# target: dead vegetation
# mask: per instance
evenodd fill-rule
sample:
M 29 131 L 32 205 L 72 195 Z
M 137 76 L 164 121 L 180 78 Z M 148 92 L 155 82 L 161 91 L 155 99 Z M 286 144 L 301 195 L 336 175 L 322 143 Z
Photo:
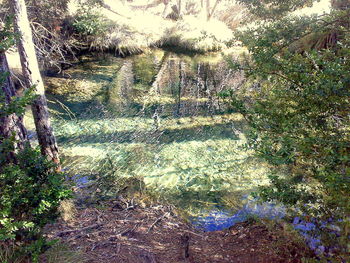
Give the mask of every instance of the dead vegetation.
M 154 205 L 146 207 L 142 207 L 135 204 L 128 206 L 120 201 L 111 201 L 99 207 L 87 207 L 78 209 L 73 219 L 66 221 L 62 220 L 46 228 L 46 235 L 51 239 L 58 239 L 59 243 L 44 254 L 42 258 L 42 262 L 50 263 L 52 258 L 61 263 L 72 262 L 64 258 L 75 258 L 76 262 L 96 263 L 107 262 L 140 263 L 181 263 L 186 262 L 190 263 L 257 262 L 301 262 L 302 258 L 312 254 L 304 246 L 286 234 L 282 226 L 276 225 L 272 228 L 262 223 L 240 223 L 224 231 L 205 232 L 195 229 L 181 217 L 177 213 L 172 207 L 161 205 Z

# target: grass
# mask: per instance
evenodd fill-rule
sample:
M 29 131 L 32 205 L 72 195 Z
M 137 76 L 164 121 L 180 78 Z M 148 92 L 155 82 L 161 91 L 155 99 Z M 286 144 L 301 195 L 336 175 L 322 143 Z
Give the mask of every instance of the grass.
M 19 251 L 18 247 L 15 244 L 11 243 L 7 243 L 3 242 L 3 244 L 0 244 L 0 262 L 3 263 L 18 263 L 27 262 L 25 261 L 29 259 L 28 258 L 24 256 L 22 256 L 18 253 Z
M 189 50 L 199 52 L 215 51 L 227 48 L 233 37 L 233 32 L 225 23 L 213 18 L 209 21 L 198 15 L 184 15 L 178 20 L 164 19 L 156 10 L 148 9 L 147 11 L 123 6 L 113 3 L 112 11 L 104 7 L 96 7 L 89 10 L 90 14 L 98 14 L 100 20 L 95 24 L 102 29 L 96 33 L 88 35 L 82 42 L 90 48 L 100 50 L 109 50 L 123 55 L 140 53 L 150 47 L 163 47 L 170 46 L 185 50 Z M 83 9 L 76 7 L 70 7 L 72 16 L 79 21 Z M 123 15 L 119 15 L 114 12 L 116 9 L 119 13 L 124 11 Z M 83 20 L 82 23 L 87 25 L 88 21 Z
M 176 116 L 173 111 L 177 104 L 176 97 L 167 92 L 149 102 L 148 93 L 151 81 L 158 70 L 151 70 L 158 65 L 153 61 L 160 61 L 165 52 L 155 51 L 155 53 L 130 57 L 134 82 L 130 92 L 141 83 L 145 89 L 125 102 L 119 92 L 123 87 L 120 72 L 126 60 L 111 57 L 102 61 L 88 61 L 64 72 L 71 75 L 71 79 L 59 78 L 47 78 L 48 88 L 54 128 L 64 161 L 64 166 L 73 174 L 93 175 L 100 172 L 99 165 L 107 159 L 112 161 L 115 176 L 143 178 L 147 188 L 168 201 L 194 213 L 202 207 L 215 203 L 239 204 L 241 197 L 255 189 L 257 185 L 266 184 L 268 168 L 265 164 L 251 157 L 252 153 L 244 149 L 245 139 L 245 122 L 240 114 L 219 112 L 209 114 L 205 107 L 199 107 L 195 112 Z M 209 103 L 207 98 L 196 98 L 192 96 L 184 96 L 181 101 L 188 106 Z M 162 105 L 163 111 L 157 128 L 152 117 L 156 105 Z M 201 63 L 198 57 L 193 58 L 182 56 L 187 66 L 193 63 Z M 188 75 L 196 70 L 196 67 L 188 66 Z M 116 94 L 112 104 L 110 94 Z M 218 59 L 212 59 L 213 63 L 217 63 Z M 209 58 L 204 58 L 206 64 Z M 31 119 L 26 117 L 27 123 Z
M 68 245 L 58 242 L 57 243 L 50 247 L 41 257 L 43 262 L 48 263 L 82 263 L 87 262 L 87 258 L 85 257 L 83 252 L 78 250 L 75 248 L 70 248 Z

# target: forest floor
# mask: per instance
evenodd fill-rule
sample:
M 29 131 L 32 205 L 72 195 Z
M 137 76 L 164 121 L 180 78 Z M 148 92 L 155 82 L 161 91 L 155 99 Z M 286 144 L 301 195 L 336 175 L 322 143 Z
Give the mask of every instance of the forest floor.
M 49 263 L 54 262 L 117 263 L 205 263 L 242 262 L 253 263 L 264 262 L 268 263 L 287 262 L 302 262 L 302 257 L 309 257 L 313 254 L 281 224 L 268 225 L 261 222 L 248 222 L 237 224 L 230 228 L 222 231 L 206 232 L 196 229 L 180 216 L 176 212 L 172 207 L 161 205 L 155 205 L 144 207 L 133 205 L 126 206 L 122 201 L 110 201 L 102 206 L 81 208 L 76 210 L 73 217 L 66 221 L 62 219 L 56 223 L 48 226 L 45 233 L 51 239 L 59 239 L 58 247 L 50 249 L 43 257 L 41 262 Z

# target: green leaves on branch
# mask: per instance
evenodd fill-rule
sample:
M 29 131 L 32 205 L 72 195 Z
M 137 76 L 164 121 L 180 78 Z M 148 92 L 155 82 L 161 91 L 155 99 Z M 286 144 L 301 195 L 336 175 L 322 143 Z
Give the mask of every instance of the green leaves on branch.
M 30 104 L 35 98 L 35 86 L 32 87 L 32 88 L 24 90 L 22 96 L 15 96 L 11 98 L 11 101 L 8 105 L 5 101 L 4 94 L 0 94 L 0 118 L 4 116 L 7 116 L 12 114 L 15 113 L 18 115 L 23 115 L 25 111 L 25 107 Z M 0 75 L 0 83 L 3 83 L 5 79 L 8 75 L 10 73 L 5 73 L 7 74 Z
M 19 164 L 8 165 L 1 163 L 0 182 L 0 242 L 15 240 L 23 245 L 32 245 L 41 238 L 40 235 L 42 227 L 58 217 L 58 209 L 60 202 L 70 196 L 70 191 L 65 184 L 63 173 L 57 171 L 56 165 L 41 154 L 39 150 L 28 147 L 16 155 Z
M 76 18 L 73 24 L 74 29 L 80 34 L 84 36 L 98 36 L 106 34 L 109 28 L 109 23 L 107 19 L 103 16 L 96 12 L 82 8 L 80 11 L 80 13 Z
M 7 16 L 6 15 L 4 23 L 1 25 L 0 30 L 0 52 L 4 52 L 11 47 L 15 46 L 16 34 L 12 33 L 14 32 L 13 27 L 13 17 Z
M 282 1 L 278 0 L 238 0 L 237 2 L 247 7 L 251 14 L 255 15 L 257 17 L 265 19 L 269 19 L 273 20 L 285 16 L 289 12 L 294 11 L 300 8 L 312 5 L 317 0 L 286 0 Z
M 238 70 L 244 70 L 247 78 L 245 88 L 231 94 L 232 106 L 243 114 L 250 125 L 249 144 L 255 151 L 257 155 L 265 159 L 285 176 L 271 177 L 271 187 L 262 188 L 259 195 L 266 200 L 274 199 L 290 205 L 308 204 L 309 213 L 343 218 L 350 213 L 350 146 L 350 36 L 349 30 L 350 20 L 349 10 L 339 11 L 320 17 L 285 17 L 277 21 L 259 25 L 237 34 L 237 38 L 250 52 L 240 61 L 232 62 L 232 67 Z M 316 198 L 310 198 L 313 194 Z

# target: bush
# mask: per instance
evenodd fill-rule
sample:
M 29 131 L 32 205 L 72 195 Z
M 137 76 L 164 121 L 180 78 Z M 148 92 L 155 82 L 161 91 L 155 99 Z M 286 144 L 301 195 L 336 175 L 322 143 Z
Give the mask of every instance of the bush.
M 105 18 L 97 13 L 82 9 L 81 13 L 76 18 L 73 24 L 74 29 L 80 34 L 84 35 L 85 36 L 95 36 L 100 35 L 106 33 L 107 28 L 108 30 L 108 25 Z
M 349 10 L 345 12 L 335 12 L 321 18 L 313 17 L 287 17 L 272 23 L 261 25 L 237 34 L 238 38 L 249 51 L 249 56 L 232 66 L 244 70 L 247 78 L 247 90 L 236 94 L 231 93 L 232 105 L 242 113 L 250 125 L 250 133 L 248 137 L 249 146 L 254 149 L 257 155 L 265 159 L 278 171 L 270 176 L 270 186 L 261 187 L 257 194 L 264 200 L 277 200 L 321 222 L 331 222 L 339 226 L 341 238 L 332 240 L 332 247 L 339 240 L 339 248 L 348 253 L 350 198 L 349 176 L 350 172 L 349 131 L 349 74 L 350 65 Z
M 2 168 L 0 172 L 0 241 L 9 244 L 15 243 L 25 249 L 27 253 L 34 257 L 34 262 L 36 256 L 41 250 L 45 243 L 41 238 L 41 230 L 43 226 L 52 221 L 58 217 L 58 208 L 61 200 L 68 198 L 70 195 L 70 191 L 64 183 L 64 177 L 63 173 L 57 171 L 56 165 L 41 155 L 39 150 L 27 147 L 17 155 L 17 164 L 6 164 L 2 163 Z

